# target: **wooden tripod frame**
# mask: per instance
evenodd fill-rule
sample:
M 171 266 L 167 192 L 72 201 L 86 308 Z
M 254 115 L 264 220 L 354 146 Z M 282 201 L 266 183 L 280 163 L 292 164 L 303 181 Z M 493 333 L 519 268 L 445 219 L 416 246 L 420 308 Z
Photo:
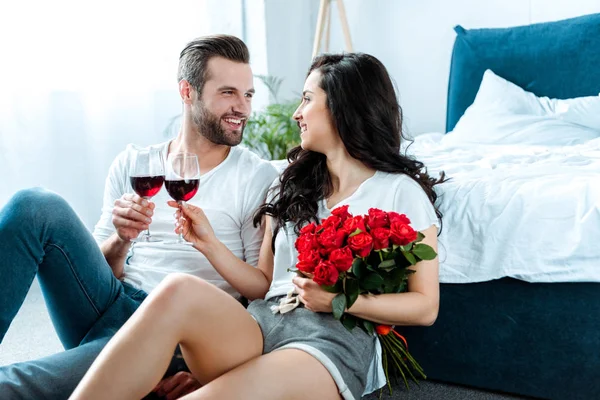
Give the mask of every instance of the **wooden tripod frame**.
M 325 31 L 325 38 L 324 51 L 329 52 L 331 17 L 331 0 L 320 0 L 320 5 L 314 41 L 312 57 L 314 58 L 319 52 L 323 35 L 323 31 Z M 337 2 L 340 20 L 344 37 L 345 45 L 345 49 L 348 53 L 353 51 L 349 28 L 347 21 L 345 8 L 342 0 L 334 0 Z

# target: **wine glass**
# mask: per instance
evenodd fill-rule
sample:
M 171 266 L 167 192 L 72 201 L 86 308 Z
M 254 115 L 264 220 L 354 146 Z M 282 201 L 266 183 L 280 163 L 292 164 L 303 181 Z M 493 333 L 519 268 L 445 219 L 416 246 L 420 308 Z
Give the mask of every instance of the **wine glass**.
M 130 173 L 130 182 L 133 189 L 140 197 L 149 200 L 159 192 L 163 185 L 165 178 L 165 168 L 164 161 L 161 150 L 156 148 L 134 148 L 134 155 L 132 162 Z M 141 236 L 132 240 L 132 242 L 160 242 L 161 240 L 151 236 L 149 227 Z
M 168 155 L 167 166 L 167 172 L 165 182 L 165 186 L 169 195 L 179 204 L 180 210 L 183 202 L 190 200 L 197 192 L 199 187 L 200 175 L 198 160 L 196 154 L 188 153 L 172 153 Z M 192 245 L 192 243 L 186 241 L 183 237 L 183 233 L 180 232 L 177 240 L 164 243 L 169 244 L 177 244 Z

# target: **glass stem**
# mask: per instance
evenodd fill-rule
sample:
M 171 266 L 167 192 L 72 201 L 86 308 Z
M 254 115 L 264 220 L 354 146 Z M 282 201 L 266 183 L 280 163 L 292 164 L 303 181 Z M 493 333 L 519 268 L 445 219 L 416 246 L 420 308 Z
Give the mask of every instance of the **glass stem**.
M 177 204 L 178 202 L 180 213 L 180 217 L 179 221 L 181 225 L 181 220 L 183 217 L 183 210 L 182 212 L 183 201 L 178 201 Z M 181 243 L 185 242 L 185 240 L 183 236 L 183 228 L 179 233 L 179 242 Z
M 150 238 L 150 229 L 148 225 L 148 228 L 145 233 L 146 238 Z M 150 199 L 150 197 L 142 197 L 146 200 L 149 201 Z

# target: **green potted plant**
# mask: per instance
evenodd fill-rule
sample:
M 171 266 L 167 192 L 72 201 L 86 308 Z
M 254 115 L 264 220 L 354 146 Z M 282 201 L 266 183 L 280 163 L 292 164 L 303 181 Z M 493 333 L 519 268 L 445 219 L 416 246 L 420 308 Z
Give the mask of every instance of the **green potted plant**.
M 279 101 L 278 94 L 282 79 L 270 76 L 256 75 L 267 87 L 274 99 L 274 103 L 270 104 L 263 110 L 257 112 L 253 112 L 245 128 L 242 144 L 262 157 L 269 160 L 278 160 L 285 159 L 288 151 L 300 143 L 299 127 L 292 117 L 298 105 L 297 101 Z

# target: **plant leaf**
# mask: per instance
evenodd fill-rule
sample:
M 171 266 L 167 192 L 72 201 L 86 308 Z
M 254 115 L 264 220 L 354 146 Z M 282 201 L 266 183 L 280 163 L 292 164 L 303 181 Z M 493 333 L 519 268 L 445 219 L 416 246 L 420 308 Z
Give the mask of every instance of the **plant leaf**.
M 336 285 L 321 285 L 321 289 L 322 288 L 326 291 L 330 293 L 338 293 L 340 292 L 339 288 L 336 287 Z
M 432 247 L 426 244 L 420 243 L 421 244 L 416 244 L 413 249 L 413 254 L 423 260 L 430 260 L 434 259 L 437 255 L 435 251 L 434 251 Z
M 391 260 L 386 260 L 380 263 L 378 266 L 379 269 L 390 269 L 396 266 L 396 263 L 394 259 L 389 259 Z
M 406 259 L 410 262 L 411 265 L 415 265 L 417 262 L 417 261 L 413 254 L 409 252 L 402 251 L 402 253 Z
M 402 293 L 406 291 L 407 289 L 407 282 L 405 281 L 403 281 L 397 288 L 395 292 L 398 293 Z
M 344 291 L 347 297 L 347 309 L 351 308 L 354 303 L 357 299 L 360 293 L 359 282 L 356 280 L 347 278 L 345 281 L 345 289 Z
M 334 318 L 338 320 L 340 320 L 346 309 L 346 297 L 343 293 L 339 293 L 339 294 L 335 296 L 332 302 L 333 314 Z
M 348 236 L 349 238 L 354 236 L 357 235 L 362 232 L 362 230 L 357 228 L 357 229 Z
M 368 290 L 375 290 L 380 289 L 384 281 L 383 279 L 378 273 L 374 272 L 369 274 L 364 278 L 360 280 L 360 285 L 363 289 Z
M 390 275 L 390 279 L 394 286 L 397 286 L 401 284 L 403 280 L 407 280 L 407 276 L 406 269 L 402 269 L 398 268 L 393 270 Z
M 352 264 L 352 272 L 356 277 L 360 279 L 361 278 L 366 274 L 366 268 L 364 263 L 362 259 L 360 258 L 355 258 Z
M 357 324 L 357 320 L 354 316 L 349 314 L 345 314 L 342 319 L 342 323 L 346 329 L 350 331 L 355 328 Z
M 364 319 L 363 324 L 368 333 L 371 335 L 373 334 L 375 329 L 374 324 L 370 321 L 365 320 Z

